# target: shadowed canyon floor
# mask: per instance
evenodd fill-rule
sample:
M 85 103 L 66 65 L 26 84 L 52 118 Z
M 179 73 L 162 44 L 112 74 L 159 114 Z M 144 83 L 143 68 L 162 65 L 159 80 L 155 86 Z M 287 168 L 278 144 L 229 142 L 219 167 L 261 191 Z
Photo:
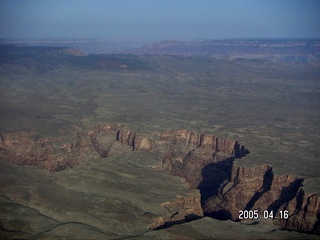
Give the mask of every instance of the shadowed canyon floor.
M 0 141 L 1 173 L 0 177 L 1 207 L 0 230 L 2 238 L 94 238 L 98 239 L 145 238 L 232 238 L 239 234 L 236 238 L 288 239 L 319 238 L 320 221 L 319 176 L 319 81 L 320 71 L 318 62 L 295 62 L 252 60 L 237 60 L 228 61 L 202 57 L 110 55 L 83 55 L 75 50 L 61 48 L 13 47 L 2 47 L 0 66 L 1 81 L 0 124 L 1 136 Z M 244 221 L 239 221 L 239 210 L 273 211 L 277 219 Z M 280 218 L 280 211 L 288 210 L 288 219 Z M 290 232 L 278 228 L 300 231 Z

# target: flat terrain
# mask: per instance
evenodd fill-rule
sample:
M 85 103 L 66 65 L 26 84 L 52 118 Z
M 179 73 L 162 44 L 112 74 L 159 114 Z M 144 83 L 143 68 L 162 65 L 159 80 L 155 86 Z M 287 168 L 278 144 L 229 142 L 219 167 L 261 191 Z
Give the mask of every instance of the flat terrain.
M 0 131 L 5 132 L 23 130 L 27 131 L 35 130 L 46 135 L 58 135 L 74 126 L 102 122 L 121 123 L 141 134 L 173 129 L 188 129 L 203 132 L 209 132 L 218 136 L 238 140 L 245 144 L 251 153 L 245 160 L 248 164 L 261 163 L 269 163 L 276 166 L 276 170 L 297 175 L 317 177 L 319 173 L 319 150 L 320 136 L 319 123 L 320 113 L 319 109 L 320 95 L 320 67 L 318 62 L 303 63 L 254 60 L 237 60 L 229 61 L 206 58 L 190 57 L 116 55 L 105 55 L 73 56 L 61 53 L 62 50 L 50 50 L 43 48 L 20 49 L 18 57 L 15 49 L 3 51 L 1 59 L 0 112 Z
M 171 177 L 167 172 L 155 170 L 152 166 L 157 164 L 156 157 L 149 154 L 134 153 L 116 158 L 103 159 L 85 164 L 76 168 L 53 174 L 36 167 L 18 167 L 1 161 L 1 189 L 5 194 L 0 195 L 1 215 L 1 224 L 7 231 L 0 231 L 3 236 L 10 236 L 10 231 L 16 231 L 23 239 L 33 237 L 43 239 L 57 237 L 74 238 L 74 230 L 82 238 L 89 238 L 93 235 L 97 237 L 106 239 L 142 235 L 149 231 L 148 228 L 152 228 L 153 219 L 170 213 L 161 204 L 169 200 L 174 200 L 177 195 L 184 195 L 188 188 L 186 183 L 180 178 Z

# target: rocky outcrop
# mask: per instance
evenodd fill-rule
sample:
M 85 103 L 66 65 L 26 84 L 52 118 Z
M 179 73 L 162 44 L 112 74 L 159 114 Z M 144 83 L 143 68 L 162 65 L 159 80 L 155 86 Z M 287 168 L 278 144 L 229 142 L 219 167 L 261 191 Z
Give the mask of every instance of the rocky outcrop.
M 174 130 L 174 131 L 162 133 L 160 137 L 160 144 L 167 147 L 163 150 L 162 162 L 163 160 L 163 168 L 170 171 L 174 175 L 180 176 L 186 178 L 191 187 L 196 188 L 203 180 L 203 175 L 202 173 L 205 166 L 212 164 L 218 164 L 222 162 L 229 162 L 236 157 L 241 158 L 250 152 L 247 149 L 236 141 L 217 137 L 213 135 L 200 133 L 195 133 L 191 131 L 181 130 Z M 208 180 L 205 184 L 209 183 L 213 184 L 213 181 Z
M 239 210 L 258 210 L 260 218 L 264 218 L 263 211 L 268 211 L 269 218 L 272 219 L 274 224 L 284 229 L 306 232 L 320 233 L 319 223 L 320 209 L 320 198 L 314 194 L 306 194 L 302 187 L 304 179 L 296 176 L 286 175 L 275 176 L 272 167 L 264 164 L 262 167 L 248 168 L 231 166 L 230 179 L 228 183 L 215 190 L 211 197 L 207 198 L 203 203 L 203 208 L 205 215 L 224 220 L 229 219 L 236 221 L 240 221 L 239 216 Z M 288 215 L 284 216 L 284 211 L 287 211 Z
M 192 188 L 199 188 L 201 195 L 202 207 L 205 215 L 224 220 L 230 219 L 234 221 L 239 221 L 239 210 L 258 210 L 262 219 L 264 211 L 272 212 L 274 217 L 273 221 L 275 225 L 284 229 L 308 232 L 319 233 L 320 213 L 320 200 L 318 196 L 310 193 L 306 194 L 302 187 L 304 179 L 300 177 L 289 175 L 283 175 L 275 176 L 272 166 L 264 165 L 257 167 L 247 168 L 234 165 L 234 160 L 245 156 L 249 151 L 242 145 L 236 141 L 227 139 L 222 139 L 212 135 L 195 133 L 191 131 L 181 130 L 173 131 L 162 133 L 156 145 L 161 146 L 163 168 L 169 171 L 174 175 L 184 177 Z M 284 211 L 287 211 L 288 217 L 283 216 Z
M 70 138 L 40 138 L 38 133 L 32 132 L 5 133 L 0 135 L 0 158 L 4 159 L 19 165 L 36 165 L 47 169 L 50 171 L 60 171 L 66 168 L 75 166 L 83 162 L 104 157 L 135 150 L 151 151 L 151 146 L 147 138 L 139 137 L 132 131 L 123 129 L 121 126 L 117 125 L 102 124 L 89 131 L 84 131 L 80 129 L 77 130 L 74 137 Z
M 39 139 L 37 132 L 20 132 L 16 133 L 1 134 L 0 143 L 0 158 L 4 159 L 19 165 L 35 165 L 43 167 L 51 171 L 59 171 L 64 169 L 67 167 L 71 167 L 86 159 L 92 159 L 96 155 L 91 146 L 87 144 L 88 140 L 79 132 L 70 144 L 62 141 L 62 139 L 56 138 L 47 138 Z
M 120 125 L 101 124 L 87 131 L 80 129 L 75 132 L 75 136 L 71 138 L 40 138 L 38 133 L 34 132 L 27 132 L 7 133 L 1 134 L 0 143 L 0 157 L 19 165 L 37 165 L 45 168 L 51 171 L 57 171 L 62 170 L 67 167 L 75 166 L 81 162 L 131 151 L 156 151 L 161 153 L 163 161 L 163 168 L 171 170 L 173 174 L 183 176 L 183 171 L 179 171 L 178 164 L 181 163 L 185 166 L 189 162 L 193 165 L 197 165 L 198 169 L 198 177 L 200 177 L 202 167 L 207 163 L 211 161 L 219 161 L 224 159 L 229 156 L 243 157 L 248 151 L 236 141 L 225 139 L 221 139 L 212 135 L 206 135 L 184 130 L 179 130 L 162 133 L 159 138 L 143 137 L 139 136 L 132 130 L 128 130 Z M 197 164 L 191 162 L 197 158 Z M 188 179 L 190 183 L 192 185 L 191 179 Z
M 94 129 L 88 132 L 91 142 L 95 150 L 99 153 L 100 157 L 107 157 L 113 155 L 130 151 L 140 150 L 145 151 L 151 151 L 152 149 L 149 139 L 145 137 L 141 137 L 137 135 L 134 131 L 124 129 L 119 125 L 115 125 L 103 124 L 98 126 Z
M 151 229 L 160 229 L 164 228 L 169 227 L 175 224 L 182 223 L 198 219 L 203 217 L 203 211 L 201 205 L 200 196 L 199 194 L 195 194 L 191 196 L 177 196 L 177 199 L 173 201 L 169 201 L 162 204 L 162 207 L 166 209 L 170 214 L 166 217 L 160 217 L 156 218 L 153 224 L 148 227 Z
M 281 219 L 276 223 L 280 226 L 285 229 L 302 231 L 303 232 L 314 232 L 318 234 L 320 233 L 320 197 L 315 194 L 307 194 L 304 190 L 300 188 L 298 192 L 294 198 L 287 205 L 281 206 L 283 210 L 284 208 L 288 209 L 289 213 L 294 213 L 290 215 L 288 220 L 284 219 Z

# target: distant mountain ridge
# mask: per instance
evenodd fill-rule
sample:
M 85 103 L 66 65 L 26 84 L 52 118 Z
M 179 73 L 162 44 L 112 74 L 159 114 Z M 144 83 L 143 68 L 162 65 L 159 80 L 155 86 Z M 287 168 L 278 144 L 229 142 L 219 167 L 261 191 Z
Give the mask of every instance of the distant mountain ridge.
M 11 45 L 34 46 L 48 46 L 55 47 L 74 48 L 89 54 L 105 54 L 122 53 L 130 50 L 135 48 L 139 48 L 147 44 L 149 42 L 143 41 L 113 41 L 105 39 L 84 39 L 78 38 L 80 39 L 72 38 L 38 38 L 22 39 L 24 38 L 10 39 L 0 38 L 0 45 Z
M 204 39 L 206 40 L 182 41 L 163 41 L 147 45 L 141 48 L 130 51 L 134 54 L 146 54 L 169 55 L 198 56 L 206 56 L 218 58 L 229 59 L 245 58 L 264 59 L 297 60 L 301 60 L 308 61 L 313 60 L 320 61 L 320 39 L 312 40 L 292 40 L 288 39 L 280 40 L 263 39 L 251 40 L 216 40 Z
M 6 45 L 41 46 L 52 46 L 59 47 L 74 48 L 89 54 L 110 54 L 114 53 L 121 54 L 130 54 L 141 55 L 145 54 L 160 55 L 195 56 L 202 56 L 228 60 L 239 59 L 260 59 L 294 61 L 320 61 L 320 39 L 226 39 L 222 40 L 204 39 L 198 39 L 190 41 L 167 40 L 151 43 L 144 41 L 111 41 L 104 39 L 75 39 L 51 38 L 49 39 L 0 39 L 0 45 Z

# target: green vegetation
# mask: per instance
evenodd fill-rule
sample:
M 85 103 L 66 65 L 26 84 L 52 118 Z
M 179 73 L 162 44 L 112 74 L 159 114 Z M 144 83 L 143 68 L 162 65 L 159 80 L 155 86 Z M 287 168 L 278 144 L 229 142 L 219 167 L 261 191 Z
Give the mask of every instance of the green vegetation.
M 185 129 L 213 134 L 220 137 L 238 140 L 250 150 L 250 155 L 235 161 L 235 165 L 254 166 L 265 164 L 273 165 L 275 174 L 290 174 L 306 178 L 303 188 L 311 193 L 319 193 L 319 142 L 320 65 L 316 62 L 307 63 L 240 59 L 231 61 L 200 57 L 113 55 L 100 55 L 76 56 L 74 50 L 60 48 L 38 47 L 0 47 L 0 132 L 38 131 L 37 138 L 59 136 L 63 139 L 73 139 L 77 127 L 89 128 L 102 122 L 120 123 L 137 132 L 139 136 L 174 129 Z M 281 231 L 269 222 L 259 220 L 252 223 L 239 223 L 206 218 L 160 230 L 150 231 L 155 227 L 161 226 L 180 211 L 165 204 L 175 202 L 182 196 L 200 197 L 198 190 L 191 190 L 185 180 L 158 169 L 161 161 L 156 153 L 133 151 L 129 153 L 83 163 L 79 166 L 52 173 L 34 166 L 17 166 L 5 161 L 0 161 L 2 189 L 0 196 L 2 223 L 0 235 L 5 238 L 74 238 L 74 233 L 79 238 L 87 239 L 94 236 L 98 239 L 113 238 L 135 238 L 142 239 L 188 237 L 193 238 L 232 237 L 232 232 L 225 229 L 234 229 L 235 237 L 290 239 L 313 238 L 314 236 L 293 232 Z
M 62 48 L 34 47 L 2 47 L 0 58 L 0 132 L 8 132 L 26 130 L 35 130 L 44 135 L 58 135 L 80 125 L 93 125 L 99 122 L 122 123 L 141 134 L 171 129 L 186 129 L 209 132 L 220 136 L 239 140 L 247 146 L 251 153 L 241 164 L 269 163 L 276 166 L 276 171 L 307 176 L 318 176 L 319 164 L 319 115 L 320 68 L 318 63 L 314 62 L 305 63 L 239 59 L 230 61 L 200 57 L 112 55 L 100 55 L 74 56 L 64 52 Z

